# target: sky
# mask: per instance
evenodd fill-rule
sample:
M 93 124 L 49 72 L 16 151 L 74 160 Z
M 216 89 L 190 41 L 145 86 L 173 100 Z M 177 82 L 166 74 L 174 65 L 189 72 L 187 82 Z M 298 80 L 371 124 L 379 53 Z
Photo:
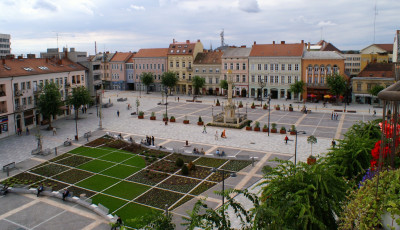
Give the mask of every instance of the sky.
M 78 51 L 86 51 L 90 54 L 95 54 L 95 40 L 98 52 L 108 51 L 133 52 L 143 48 L 167 48 L 173 39 L 182 42 L 187 40 L 196 41 L 200 39 L 205 49 L 215 48 L 221 45 L 220 32 L 224 30 L 225 44 L 238 46 L 243 45 L 251 46 L 255 40 L 259 44 L 270 44 L 274 41 L 290 43 L 308 42 L 315 43 L 322 39 L 332 43 L 341 50 L 359 50 L 373 43 L 393 43 L 395 31 L 400 29 L 400 0 L 394 0 L 202 0 L 36 0 L 0 0 L 0 33 L 11 34 L 12 52 L 17 55 L 21 54 L 45 52 L 47 48 L 73 47 Z M 375 21 L 375 37 L 374 34 L 374 17 Z

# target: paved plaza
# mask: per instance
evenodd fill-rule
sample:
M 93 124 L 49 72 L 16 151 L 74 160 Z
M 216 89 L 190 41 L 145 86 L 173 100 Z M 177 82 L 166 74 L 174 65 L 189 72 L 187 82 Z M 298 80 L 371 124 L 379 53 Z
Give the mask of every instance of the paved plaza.
M 61 146 L 67 138 L 73 139 L 75 132 L 75 121 L 72 116 L 55 121 L 54 125 L 57 129 L 56 135 L 41 126 L 40 133 L 44 136 L 43 147 L 53 150 L 57 147 L 57 154 L 61 154 L 88 142 L 83 136 L 84 132 L 92 131 L 94 136 L 90 140 L 108 133 L 120 134 L 125 138 L 132 137 L 135 141 L 139 141 L 147 135 L 155 136 L 155 144 L 189 153 L 195 148 L 203 148 L 207 155 L 213 155 L 217 149 L 222 150 L 230 157 L 245 156 L 256 157 L 257 161 L 254 167 L 250 165 L 242 171 L 234 178 L 230 178 L 225 181 L 225 188 L 234 188 L 241 189 L 248 188 L 258 190 L 251 187 L 262 178 L 261 168 L 266 164 L 275 165 L 269 161 L 275 158 L 294 160 L 295 141 L 293 136 L 288 135 L 290 140 L 288 144 L 284 143 L 284 135 L 250 131 L 243 129 L 226 129 L 227 138 L 215 140 L 215 132 L 221 133 L 224 128 L 212 127 L 207 127 L 207 133 L 202 133 L 203 127 L 196 124 L 200 115 L 206 123 L 212 121 L 212 115 L 222 111 L 222 106 L 214 106 L 215 97 L 200 97 L 201 103 L 186 102 L 190 97 L 180 96 L 179 103 L 176 96 L 168 96 L 168 116 L 175 116 L 177 122 L 166 125 L 161 121 L 166 109 L 164 105 L 156 105 L 162 100 L 159 93 L 148 94 L 133 92 L 110 91 L 105 93 L 103 100 L 112 102 L 115 106 L 101 110 L 103 114 L 102 124 L 104 129 L 99 131 L 99 120 L 96 107 L 90 108 L 87 114 L 81 114 L 78 122 L 80 141 L 73 141 L 73 146 L 69 147 Z M 366 105 L 348 105 L 348 109 L 357 113 L 339 113 L 338 120 L 332 120 L 331 115 L 334 110 L 341 110 L 344 106 L 330 106 L 323 108 L 322 104 L 306 103 L 307 108 L 312 112 L 308 114 L 304 114 L 299 111 L 303 105 L 292 101 L 272 100 L 271 105 L 280 104 L 282 109 L 292 103 L 294 107 L 294 112 L 283 110 L 278 111 L 271 109 L 270 114 L 270 123 L 277 123 L 278 130 L 284 125 L 288 131 L 291 125 L 296 125 L 297 130 L 301 130 L 307 133 L 298 135 L 297 152 L 297 159 L 304 162 L 310 154 L 311 148 L 306 140 L 309 135 L 315 135 L 318 139 L 318 143 L 313 146 L 313 154 L 322 154 L 328 151 L 333 138 L 340 139 L 350 126 L 358 121 L 365 121 L 376 119 L 371 115 L 374 109 Z M 107 229 L 100 217 L 80 207 L 43 197 L 39 199 L 30 196 L 9 194 L 5 197 L 0 198 L 0 207 L 7 207 L 0 210 L 0 229 L 47 229 L 58 224 L 68 229 Z M 17 169 L 11 171 L 10 176 L 26 170 L 55 156 L 55 153 L 48 156 L 32 156 L 31 151 L 36 148 L 37 142 L 34 135 L 39 129 L 32 129 L 30 135 L 13 136 L 0 140 L 0 166 L 13 162 L 17 162 Z M 251 109 L 252 99 L 235 99 L 237 102 L 241 100 L 245 106 L 236 112 L 241 113 L 247 113 L 250 120 L 259 121 L 262 126 L 268 123 L 268 111 L 261 108 Z M 172 211 L 176 223 L 181 222 L 181 216 L 186 215 L 186 211 L 190 209 L 196 199 L 194 199 Z M 221 203 L 220 198 L 211 191 L 206 191 L 202 196 L 207 198 L 206 202 L 211 207 L 218 207 Z M 136 111 L 135 102 L 138 97 L 140 101 L 140 110 L 145 111 L 145 118 L 141 120 L 131 113 Z M 38 210 L 47 205 L 52 212 L 48 213 L 37 220 L 32 210 Z M 152 122 L 149 118 L 152 111 L 156 113 L 157 120 Z M 0 180 L 7 178 L 6 173 L 0 172 Z M 119 97 L 128 98 L 123 102 L 116 102 Z M 185 118 L 191 121 L 189 125 L 182 124 Z M 185 147 L 185 141 L 189 142 L 190 147 Z M 226 102 L 224 98 L 219 98 L 220 102 Z M 73 221 L 75 227 L 67 225 Z M 381 110 L 376 109 L 379 117 Z M 128 103 L 133 108 L 128 110 Z M 213 188 L 220 189 L 220 184 Z M 116 116 L 119 110 L 120 116 Z

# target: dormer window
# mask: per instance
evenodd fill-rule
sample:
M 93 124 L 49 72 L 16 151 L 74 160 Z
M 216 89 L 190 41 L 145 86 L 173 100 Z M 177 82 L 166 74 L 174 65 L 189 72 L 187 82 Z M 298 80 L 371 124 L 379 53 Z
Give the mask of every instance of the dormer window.
M 38 68 L 42 70 L 48 70 L 48 67 L 44 66 L 39 66 Z
M 171 50 L 170 49 L 170 53 L 173 53 L 175 51 Z
M 23 67 L 24 70 L 29 71 L 33 71 L 33 69 L 29 67 Z
M 178 45 L 178 48 L 181 48 L 181 45 Z

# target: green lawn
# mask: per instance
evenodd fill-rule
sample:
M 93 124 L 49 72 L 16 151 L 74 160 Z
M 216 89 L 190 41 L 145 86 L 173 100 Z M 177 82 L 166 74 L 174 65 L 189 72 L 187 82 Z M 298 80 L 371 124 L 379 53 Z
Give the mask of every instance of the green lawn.
M 106 195 L 100 194 L 98 194 L 93 197 L 92 198 L 92 203 L 97 205 L 97 204 L 101 203 L 101 204 L 109 209 L 110 213 L 114 212 L 115 210 L 119 208 L 123 205 L 127 203 L 127 201 L 126 201 L 112 197 Z
M 125 164 L 137 167 L 142 168 L 146 167 L 146 163 L 144 159 L 142 157 L 138 156 L 134 156 L 134 157 L 122 162 L 122 164 Z
M 151 188 L 149 187 L 144 185 L 136 184 L 136 183 L 121 181 L 123 182 L 121 182 L 106 190 L 102 192 L 108 194 L 109 194 L 114 196 L 124 198 L 130 200 L 134 199 L 136 197 Z
M 141 168 L 128 166 L 122 165 L 117 165 L 113 167 L 101 172 L 101 174 L 106 175 L 107 175 L 119 178 L 124 179 L 136 172 L 140 170 L 141 170 Z
M 95 175 L 91 177 L 76 184 L 76 185 L 81 187 L 96 191 L 101 191 L 114 184 L 118 182 L 120 180 L 112 178 L 100 175 Z
M 81 146 L 81 147 L 76 148 L 68 152 L 71 153 L 78 154 L 86 151 L 92 149 L 88 147 Z
M 109 161 L 116 162 L 118 163 L 123 161 L 133 156 L 131 155 L 133 154 L 129 154 L 117 152 L 113 152 L 105 156 L 98 158 L 100 159 Z
M 138 218 L 142 217 L 147 214 L 151 214 L 153 212 L 157 213 L 162 214 L 162 211 L 145 206 L 135 203 L 128 203 L 127 205 L 115 212 L 115 214 L 119 216 L 124 220 L 132 219 L 134 217 Z M 137 228 L 139 226 L 135 226 L 135 225 L 128 222 L 128 223 L 125 224 L 131 227 Z
M 98 158 L 107 154 L 111 152 L 111 150 L 106 150 L 95 148 L 80 147 L 77 149 L 81 148 L 85 148 L 86 149 L 81 151 L 74 153 L 80 155 L 94 158 Z M 72 153 L 73 150 L 69 152 Z
M 89 171 L 94 172 L 99 172 L 114 165 L 113 163 L 99 160 L 94 160 L 79 166 L 78 168 Z

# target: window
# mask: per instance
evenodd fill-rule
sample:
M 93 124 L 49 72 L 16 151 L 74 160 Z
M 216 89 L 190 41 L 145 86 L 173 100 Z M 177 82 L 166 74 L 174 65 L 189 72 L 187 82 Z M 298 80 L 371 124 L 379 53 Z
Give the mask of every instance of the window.
M 209 68 L 209 73 L 212 73 L 213 71 L 213 69 L 211 68 Z
M 177 60 L 176 65 L 176 67 L 179 67 L 179 62 Z
M 209 79 L 209 84 L 212 84 L 212 77 L 207 78 Z
M 281 84 L 284 84 L 285 82 L 285 77 L 283 76 L 281 76 Z
M 256 69 L 261 70 L 262 70 L 262 64 L 258 64 L 257 66 L 259 67 Z
M 236 82 L 240 82 L 240 75 L 236 75 Z
M 261 82 L 262 80 L 261 75 L 258 75 L 258 82 Z
M 298 82 L 298 78 L 300 77 L 296 76 L 295 77 L 295 82 Z
M 317 74 L 318 74 L 319 70 L 319 67 L 318 66 L 314 66 L 314 73 Z
M 325 67 L 323 66 L 320 67 L 321 74 L 323 74 L 325 71 Z
M 31 82 L 28 81 L 27 84 L 27 89 L 31 89 Z
M 156 69 L 160 69 L 160 64 L 158 64 L 158 68 Z
M 272 84 L 274 80 L 274 76 L 270 76 L 270 83 Z
M 255 65 L 253 63 L 251 66 L 251 70 L 255 70 Z
M 240 68 L 240 63 L 236 63 L 236 70 L 239 70 Z
M 299 64 L 295 64 L 295 71 L 298 71 L 299 69 Z
M 233 70 L 233 63 L 230 63 L 230 69 Z
M 312 74 L 312 66 L 308 66 L 308 74 Z
M 191 64 L 193 63 L 189 62 L 188 63 L 188 67 L 191 68 L 192 68 Z
M 279 83 L 279 76 L 275 76 L 275 83 Z
M 291 84 L 292 82 L 292 77 L 290 76 L 288 76 L 288 84 Z
M 285 64 L 281 64 L 281 70 L 284 71 L 285 69 Z
M 182 74 L 182 79 L 185 79 L 186 75 L 185 77 L 185 73 Z
M 198 67 L 197 69 L 196 67 L 195 72 L 198 73 L 199 71 Z
M 370 84 L 369 82 L 367 85 L 367 90 L 370 91 L 372 86 L 371 82 Z
M 228 75 L 224 74 L 224 80 L 227 80 L 227 76 Z
M 191 80 L 191 74 L 189 72 L 189 80 Z
M 164 71 L 164 64 L 160 65 L 162 66 L 162 71 Z
M 206 69 L 204 67 L 202 70 L 203 73 L 206 73 Z
M 323 84 L 324 84 L 325 77 L 321 77 L 320 79 L 320 83 Z
M 255 81 L 255 76 L 253 74 L 251 77 L 252 82 L 254 83 Z
M 219 84 L 219 79 L 220 78 L 216 77 L 215 82 L 217 84 Z
M 357 91 L 361 91 L 361 83 L 357 83 Z
M 220 73 L 220 69 L 218 68 L 217 67 L 215 72 L 217 73 Z
M 268 77 L 266 76 L 264 76 L 264 82 L 267 83 L 268 81 Z
M 333 72 L 336 73 L 338 72 L 338 67 L 335 65 L 333 68 Z
M 182 67 L 186 68 L 184 67 L 186 67 L 186 62 L 182 62 Z
M 170 62 L 170 67 L 173 67 L 173 62 Z M 140 63 L 139 66 L 140 68 Z
M 25 82 L 21 82 L 21 90 L 25 90 Z
M 32 96 L 28 97 L 28 105 L 31 105 L 32 103 Z
M 242 68 L 244 70 L 246 70 L 246 63 L 243 63 Z
M 288 64 L 288 71 L 292 71 L 292 64 Z
M 54 83 L 54 79 L 50 79 L 50 82 L 53 83 Z M 25 84 L 24 87 L 25 89 Z
M 279 65 L 277 64 L 275 64 L 275 71 L 278 71 L 279 69 Z
M 264 64 L 264 70 L 268 70 L 268 64 Z
M 270 71 L 273 71 L 274 69 L 274 64 L 270 64 Z
M 246 81 L 246 75 L 242 75 L 242 82 L 245 83 Z
M 227 70 L 227 63 L 224 63 L 224 70 Z
M 22 105 L 26 105 L 27 101 L 26 98 L 22 98 Z
M 318 77 L 314 77 L 314 83 L 317 84 L 318 82 Z

